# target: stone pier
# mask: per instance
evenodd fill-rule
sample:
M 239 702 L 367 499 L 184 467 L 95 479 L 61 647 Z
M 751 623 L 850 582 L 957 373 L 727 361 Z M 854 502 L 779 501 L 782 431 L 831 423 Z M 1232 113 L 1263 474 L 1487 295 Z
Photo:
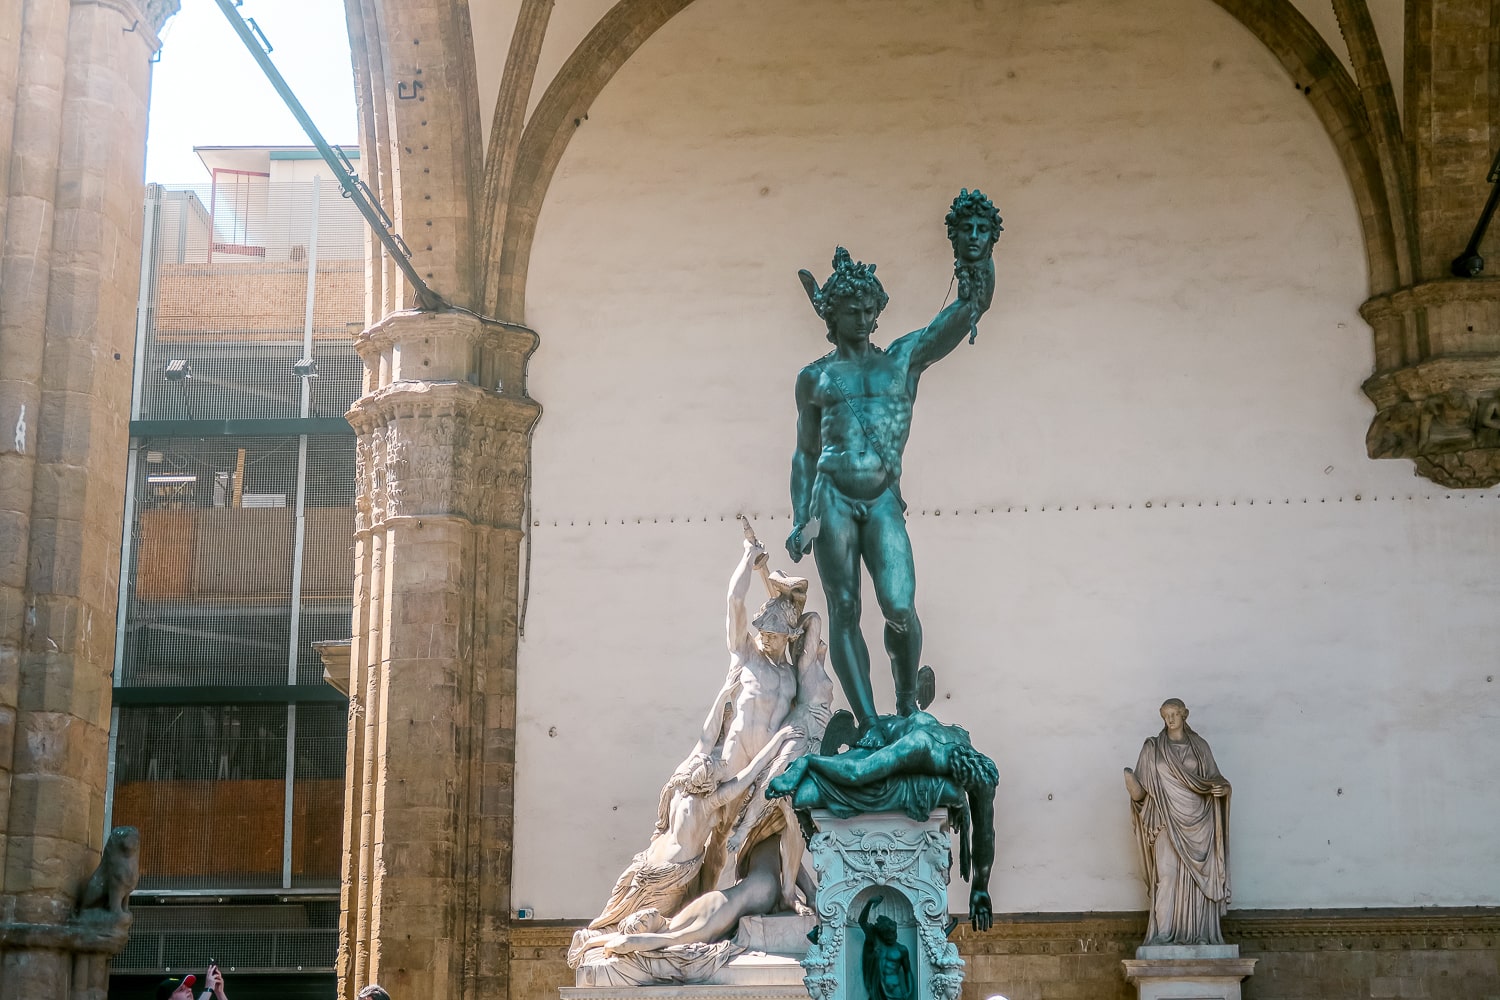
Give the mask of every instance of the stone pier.
M 44 1000 L 102 1000 L 107 989 L 109 956 L 123 946 L 128 918 L 80 922 L 73 917 L 78 895 L 102 849 L 112 666 L 142 214 L 142 175 L 151 61 L 162 24 L 177 8 L 176 0 L 14 0 L 0 5 L 0 319 L 0 996 Z
M 394 314 L 361 335 L 357 344 L 367 366 L 367 393 L 348 415 L 358 434 L 359 493 L 355 550 L 355 618 L 349 656 L 350 719 L 339 972 L 344 997 L 377 980 L 397 997 L 505 997 L 508 985 L 518 586 L 528 438 L 540 408 L 524 394 L 524 362 L 537 343 L 533 332 L 461 312 Z

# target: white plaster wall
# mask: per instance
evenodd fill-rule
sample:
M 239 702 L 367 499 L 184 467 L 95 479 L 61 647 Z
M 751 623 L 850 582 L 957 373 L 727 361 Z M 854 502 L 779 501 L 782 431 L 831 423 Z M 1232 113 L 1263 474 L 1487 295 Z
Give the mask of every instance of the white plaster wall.
M 521 5 L 520 0 L 470 0 L 469 11 L 476 56 L 476 80 L 480 97 L 480 109 L 484 141 L 488 141 L 505 61 Z M 526 111 L 528 117 L 566 60 L 602 17 L 613 7 L 617 0 L 557 0 L 550 14 Z
M 1492 849 L 1500 786 L 1482 776 L 1500 750 L 1495 613 L 1500 501 L 1493 492 L 1448 497 L 1401 462 L 1369 462 L 1362 449 L 1371 408 L 1357 388 L 1372 368 L 1362 247 L 1351 193 L 1326 135 L 1271 55 L 1219 7 L 1196 0 L 955 3 L 942 19 L 905 0 L 699 0 L 644 46 L 605 91 L 574 138 L 544 208 L 530 275 L 528 320 L 542 335 L 530 382 L 546 409 L 536 434 L 534 559 L 520 663 L 515 900 L 543 917 L 591 917 L 620 869 L 649 838 L 660 784 L 689 747 L 724 671 L 722 588 L 740 550 L 735 511 L 753 512 L 768 543 L 786 535 L 795 371 L 828 347 L 794 275 L 799 266 L 825 277 L 834 243 L 877 263 L 892 300 L 876 339 L 920 327 L 943 302 L 952 265 L 940 218 L 959 186 L 978 184 L 997 199 L 1007 227 L 997 256 L 1000 290 L 979 337 L 925 375 L 904 476 L 930 662 L 939 672 L 938 714 L 965 725 L 1001 766 L 995 904 L 1005 912 L 1143 908 L 1120 766 L 1131 765 L 1164 697 L 1182 696 L 1234 785 L 1233 868 L 1236 907 L 1500 903 L 1500 870 Z M 876 652 L 877 699 L 890 705 L 889 671 Z M 882 649 L 870 599 L 871 649 Z
M 1353 77 L 1352 63 L 1331 0 L 1291 0 L 1291 6 L 1295 7 L 1321 35 L 1341 61 L 1346 71 Z M 1405 0 L 1394 0 L 1399 3 Z
M 470 3 L 470 15 L 476 50 L 483 131 L 487 140 L 503 65 L 520 0 L 485 0 Z M 527 108 L 529 115 L 569 55 L 618 0 L 562 0 L 552 10 Z M 1404 0 L 1367 0 L 1395 90 L 1399 108 L 1403 89 Z M 1292 0 L 1292 4 L 1321 34 L 1352 76 L 1352 65 L 1329 0 Z M 946 16 L 946 6 L 940 1 L 927 6 L 939 16 Z M 969 0 L 977 8 L 983 9 L 987 0 Z
M 480 115 L 483 140 L 487 148 L 500 83 L 520 6 L 520 0 L 476 0 L 469 3 L 470 27 L 475 47 L 476 84 L 480 100 Z M 538 91 L 545 86 L 545 81 L 538 80 L 535 86 Z

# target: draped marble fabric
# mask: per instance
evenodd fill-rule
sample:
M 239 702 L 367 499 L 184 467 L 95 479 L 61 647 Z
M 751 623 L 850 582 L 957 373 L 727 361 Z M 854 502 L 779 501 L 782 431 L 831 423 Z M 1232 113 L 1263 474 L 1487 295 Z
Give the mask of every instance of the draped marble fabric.
M 1229 855 L 1228 844 L 1229 795 L 1214 797 L 1212 788 L 1226 784 L 1207 743 L 1188 727 L 1181 742 L 1170 741 L 1166 730 L 1145 741 L 1134 773 L 1147 794 L 1143 801 L 1133 803 L 1135 827 L 1152 904 L 1145 945 L 1184 944 L 1223 944 L 1219 922 L 1230 901 Z

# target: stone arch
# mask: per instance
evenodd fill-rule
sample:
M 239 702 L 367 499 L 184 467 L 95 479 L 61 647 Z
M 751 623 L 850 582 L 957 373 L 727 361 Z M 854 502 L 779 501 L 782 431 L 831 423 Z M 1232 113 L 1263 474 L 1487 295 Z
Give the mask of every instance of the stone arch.
M 521 138 L 500 242 L 501 252 L 488 266 L 495 270 L 483 284 L 495 294 L 484 304 L 489 314 L 514 322 L 524 322 L 526 287 L 530 255 L 540 211 L 552 179 L 576 127 L 605 86 L 643 43 L 694 0 L 620 0 L 598 23 L 571 54 L 539 102 Z M 1309 100 L 1328 133 L 1348 177 L 1360 213 L 1371 291 L 1388 291 L 1398 286 L 1397 247 L 1374 138 L 1357 88 L 1334 51 L 1288 0 L 1213 0 L 1257 37 L 1277 58 Z

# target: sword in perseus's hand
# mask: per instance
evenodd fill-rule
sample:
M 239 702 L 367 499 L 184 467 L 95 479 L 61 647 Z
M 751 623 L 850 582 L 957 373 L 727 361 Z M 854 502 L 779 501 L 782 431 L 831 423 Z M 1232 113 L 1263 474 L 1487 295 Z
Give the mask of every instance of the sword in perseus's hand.
M 771 592 L 769 581 L 768 554 L 762 546 L 762 550 L 755 560 L 754 567 L 758 572 L 769 593 Z M 748 517 L 740 513 L 737 517 L 741 522 L 746 540 L 757 546 L 761 545 Z

